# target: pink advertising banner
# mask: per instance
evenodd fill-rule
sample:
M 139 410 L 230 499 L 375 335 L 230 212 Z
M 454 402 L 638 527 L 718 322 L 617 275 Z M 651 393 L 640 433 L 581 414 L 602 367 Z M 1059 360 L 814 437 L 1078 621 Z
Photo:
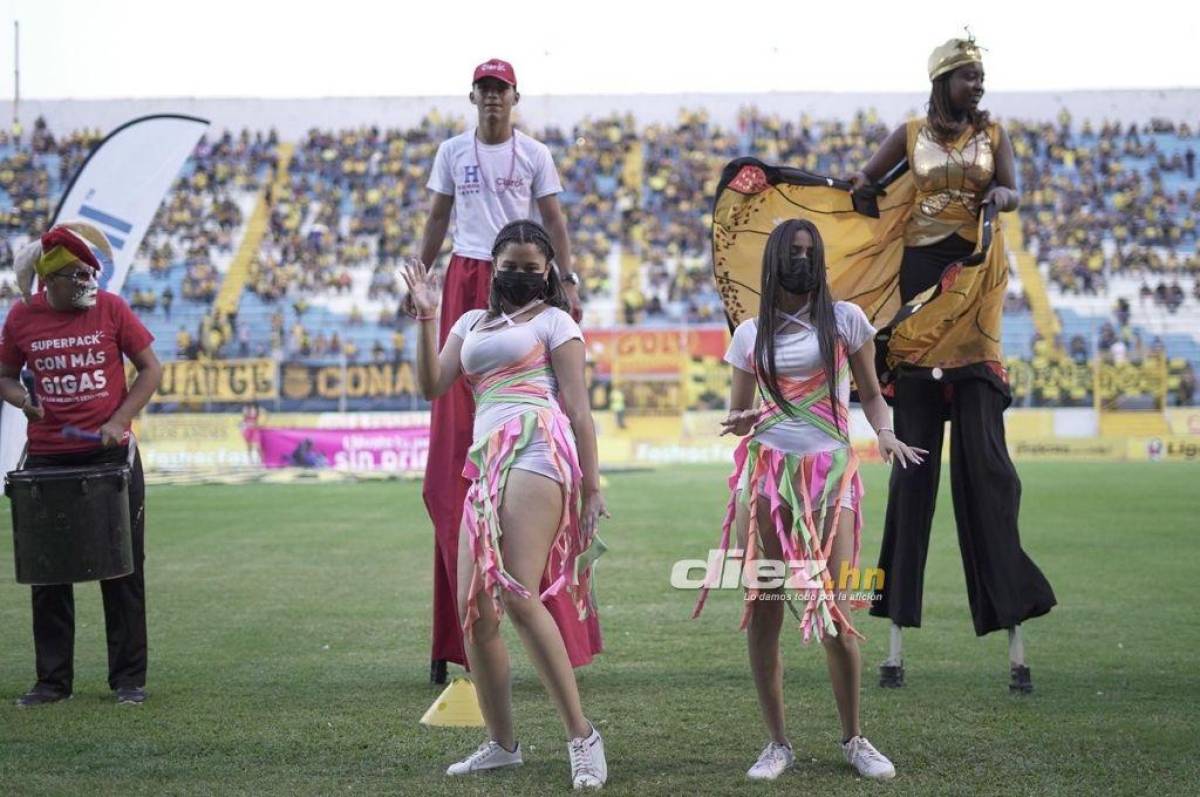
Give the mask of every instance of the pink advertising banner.
M 291 467 L 329 468 L 357 471 L 420 472 L 425 470 L 429 445 L 429 430 L 425 427 L 358 429 L 278 428 L 263 427 L 259 431 L 263 465 L 270 468 Z

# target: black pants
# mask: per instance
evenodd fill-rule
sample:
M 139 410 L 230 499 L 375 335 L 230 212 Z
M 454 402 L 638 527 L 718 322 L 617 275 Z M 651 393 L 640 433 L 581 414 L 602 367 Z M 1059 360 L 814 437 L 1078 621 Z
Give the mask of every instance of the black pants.
M 893 466 L 879 566 L 884 571 L 884 589 L 871 608 L 871 615 L 887 617 L 900 626 L 920 627 L 924 572 L 939 480 L 948 391 L 951 428 L 951 488 L 969 603 L 976 633 L 982 635 L 1047 613 L 1057 603 L 1049 582 L 1020 546 L 1018 524 L 1021 484 L 1006 447 L 1002 414 L 1008 399 L 984 379 L 966 379 L 947 385 L 937 380 L 901 376 L 895 384 L 894 423 L 898 439 L 930 452 L 922 466 Z
M 946 267 L 969 256 L 974 252 L 976 245 L 954 233 L 938 243 L 921 247 L 905 247 L 902 258 L 899 279 L 902 303 L 906 303 L 939 280 Z
M 144 686 L 147 666 L 147 641 L 144 574 L 144 480 L 140 457 L 135 453 L 129 495 L 134 572 L 127 576 L 100 582 L 105 620 L 109 671 L 108 684 L 111 689 Z M 32 586 L 32 612 L 38 686 L 62 693 L 71 693 L 73 688 L 73 660 L 75 623 L 73 584 Z M 26 467 L 72 466 L 127 462 L 128 448 L 117 447 L 80 454 L 28 456 Z

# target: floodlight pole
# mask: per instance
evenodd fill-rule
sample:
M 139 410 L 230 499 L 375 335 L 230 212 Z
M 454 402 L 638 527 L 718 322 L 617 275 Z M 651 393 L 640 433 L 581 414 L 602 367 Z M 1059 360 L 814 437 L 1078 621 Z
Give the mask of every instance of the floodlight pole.
M 20 77 L 19 66 L 19 21 L 14 20 L 14 90 L 13 113 L 13 127 L 14 133 L 19 127 L 19 103 L 20 99 L 19 82 Z

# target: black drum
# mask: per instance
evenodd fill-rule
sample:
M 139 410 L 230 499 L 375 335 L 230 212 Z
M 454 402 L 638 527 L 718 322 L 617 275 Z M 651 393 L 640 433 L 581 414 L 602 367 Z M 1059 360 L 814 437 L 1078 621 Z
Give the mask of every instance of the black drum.
M 130 470 L 129 464 L 105 464 L 92 466 L 47 467 L 16 470 L 6 474 L 5 491 L 11 502 L 17 583 L 33 585 L 62 584 L 118 578 L 134 571 L 129 508 Z

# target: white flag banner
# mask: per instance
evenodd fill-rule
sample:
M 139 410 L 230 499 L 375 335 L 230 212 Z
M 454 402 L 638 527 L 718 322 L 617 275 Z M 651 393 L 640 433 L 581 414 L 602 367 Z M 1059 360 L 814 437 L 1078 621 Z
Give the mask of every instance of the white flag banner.
M 181 115 L 154 115 L 135 119 L 115 129 L 94 148 L 69 184 L 55 213 L 54 223 L 84 219 L 103 231 L 112 245 L 114 261 L 104 264 L 100 283 L 102 288 L 113 293 L 120 292 L 134 257 L 160 205 L 209 124 L 207 120 Z M 19 410 L 6 403 L 0 417 L 0 467 L 5 473 L 15 468 L 26 441 L 26 419 Z

